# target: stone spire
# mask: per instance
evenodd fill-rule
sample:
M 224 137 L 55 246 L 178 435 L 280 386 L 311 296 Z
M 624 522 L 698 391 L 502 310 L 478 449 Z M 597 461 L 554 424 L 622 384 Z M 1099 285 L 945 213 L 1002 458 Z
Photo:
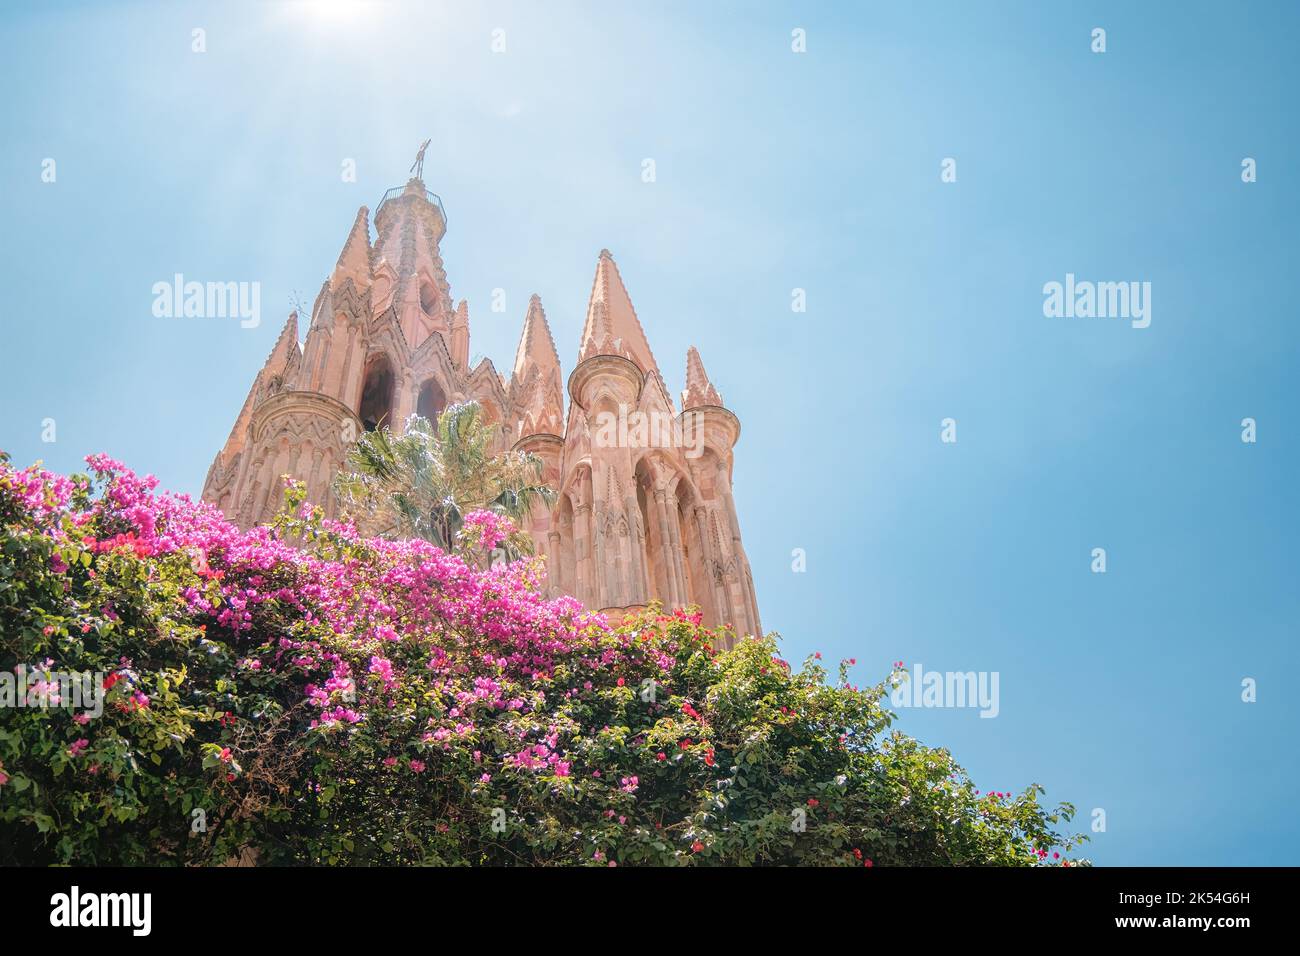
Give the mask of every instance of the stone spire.
M 540 297 L 534 293 L 530 299 L 522 330 L 513 368 L 513 377 L 522 380 L 530 366 L 536 366 L 545 371 L 560 367 L 558 355 Z
M 298 315 L 297 310 L 290 312 L 279 336 L 265 364 L 265 368 L 282 370 L 287 367 L 292 357 L 299 352 L 298 335 Z
M 469 357 L 469 320 L 468 303 L 463 298 L 459 303 L 451 322 L 451 341 L 449 345 L 451 358 L 457 367 L 463 370 L 468 369 Z
M 244 404 L 218 457 L 218 461 L 227 461 L 244 447 L 248 436 L 248 427 L 256 406 L 268 396 L 281 390 L 286 385 L 286 378 L 299 351 L 298 338 L 298 315 L 296 311 L 290 313 L 277 340 L 250 388 Z
M 563 430 L 563 396 L 559 358 L 540 298 L 534 294 L 530 300 L 518 346 L 510 384 L 511 395 L 520 418 L 519 437 L 537 433 L 560 435 Z
M 201 494 L 244 529 L 268 521 L 278 508 L 286 473 L 305 483 L 308 499 L 330 518 L 351 517 L 332 487 L 366 423 L 404 423 L 412 413 L 434 417 L 451 402 L 476 401 L 492 428 L 492 454 L 511 449 L 537 456 L 542 463 L 541 481 L 557 494 L 552 506 L 539 500 L 519 524 L 545 561 L 547 595 L 571 594 L 587 607 L 620 617 L 657 599 L 666 608 L 699 606 L 705 624 L 734 627 L 720 642 L 762 632 L 752 573 L 744 550 L 732 483 L 740 423 L 713 386 L 694 347 L 688 351 L 682 415 L 674 406 L 613 257 L 603 250 L 597 262 L 576 366 L 566 380 L 540 298 L 529 300 L 508 381 L 487 358 L 469 368 L 470 318 L 467 303 L 452 299 L 439 248 L 448 223 L 441 201 L 421 180 L 421 152 L 406 183 L 389 190 L 373 209 L 360 208 L 316 301 L 303 348 L 298 345 L 298 316 L 291 315 L 254 380 L 225 446 L 211 465 Z M 607 413 L 628 411 L 627 427 L 610 430 Z M 646 414 L 644 437 L 631 412 Z
M 329 282 L 331 290 L 338 290 L 346 278 L 351 278 L 359 291 L 369 285 L 371 277 L 370 255 L 371 251 L 369 233 L 368 208 L 363 205 L 359 210 Z
M 681 394 L 682 410 L 705 406 L 725 406 L 722 397 L 710 381 L 702 363 L 698 350 L 693 345 L 688 349 L 686 369 L 686 387 Z
M 413 178 L 402 187 L 389 190 L 375 213 L 377 267 L 381 260 L 391 267 L 397 278 L 392 300 L 397 312 L 399 324 L 411 350 L 419 348 L 428 336 L 437 331 L 448 341 L 454 310 L 439 246 L 446 229 L 446 217 L 439 198 L 427 190 L 421 179 Z
M 599 354 L 617 354 L 630 359 L 644 374 L 653 371 L 658 375 L 658 368 L 639 320 L 612 256 L 607 249 L 600 252 L 579 352 L 579 363 Z

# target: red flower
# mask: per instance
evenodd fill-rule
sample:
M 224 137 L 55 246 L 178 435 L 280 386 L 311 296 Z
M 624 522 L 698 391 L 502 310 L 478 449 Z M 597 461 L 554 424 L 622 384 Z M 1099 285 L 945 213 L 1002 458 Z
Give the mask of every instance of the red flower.
M 697 840 L 692 843 L 691 848 L 693 853 L 699 853 L 705 848 L 703 842 Z
M 662 752 L 658 752 L 656 756 L 656 761 L 662 761 L 666 760 L 666 754 Z
M 873 861 L 869 858 L 864 861 L 864 867 L 869 868 L 874 866 Z
M 105 691 L 109 690 L 121 679 L 119 674 L 116 672 L 112 672 L 103 680 L 103 687 Z
M 679 743 L 680 748 L 684 750 L 689 748 L 692 744 L 691 738 L 686 738 Z
M 707 766 L 713 766 L 715 762 L 715 757 L 714 752 L 711 748 L 706 754 L 704 759 Z
M 625 680 L 623 677 L 619 677 L 616 682 L 617 686 L 621 687 L 625 686 Z
M 809 798 L 807 802 L 810 807 L 816 807 L 819 805 L 819 801 L 815 798 Z
M 863 859 L 863 855 L 862 851 L 858 848 L 853 848 L 852 852 L 855 857 L 860 860 Z

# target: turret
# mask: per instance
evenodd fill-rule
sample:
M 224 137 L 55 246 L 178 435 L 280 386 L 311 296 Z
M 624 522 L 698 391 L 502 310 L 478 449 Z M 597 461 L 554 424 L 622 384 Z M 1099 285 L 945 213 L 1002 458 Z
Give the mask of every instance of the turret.
M 432 332 L 441 333 L 450 346 L 453 312 L 450 291 L 438 246 L 446 231 L 446 216 L 440 197 L 427 190 L 421 179 L 413 178 L 404 186 L 391 189 L 386 193 L 374 216 L 378 237 L 374 248 L 379 261 L 386 263 L 396 277 L 390 300 L 398 313 L 399 325 L 410 349 L 418 349 Z
M 742 543 L 740 526 L 732 490 L 733 450 L 740 434 L 740 420 L 723 405 L 723 398 L 709 379 L 697 349 L 692 346 L 687 353 L 686 386 L 682 393 L 682 411 L 678 420 L 685 444 L 700 452 L 688 458 L 690 470 L 702 497 L 695 507 L 699 549 L 709 568 L 713 586 L 712 602 L 718 619 L 732 624 L 740 634 L 762 634 L 751 569 Z

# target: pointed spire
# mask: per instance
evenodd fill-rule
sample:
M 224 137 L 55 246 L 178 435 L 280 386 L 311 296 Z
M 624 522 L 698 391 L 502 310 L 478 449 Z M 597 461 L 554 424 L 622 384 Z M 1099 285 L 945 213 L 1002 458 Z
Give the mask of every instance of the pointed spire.
M 692 345 L 687 351 L 686 386 L 681 395 L 683 411 L 690 408 L 705 406 L 724 406 L 723 400 L 720 394 L 711 383 L 705 370 L 698 350 Z
M 453 363 L 463 370 L 468 368 L 469 350 L 469 317 L 467 300 L 462 299 L 456 309 L 451 321 L 449 349 Z
M 338 259 L 330 281 L 331 288 L 337 288 L 347 278 L 352 278 L 359 289 L 368 285 L 371 277 L 370 255 L 371 253 L 368 218 L 368 208 L 363 205 L 359 210 L 344 247 Z
M 563 398 L 559 358 L 540 298 L 535 293 L 530 300 L 523 327 L 510 382 L 510 388 L 519 419 L 519 436 L 538 433 L 561 434 L 563 426 Z
M 286 367 L 293 354 L 299 350 L 298 337 L 298 314 L 295 309 L 288 316 L 285 324 L 265 364 L 264 369 L 282 372 Z
M 620 354 L 632 360 L 643 373 L 659 370 L 631 301 L 612 256 L 607 249 L 602 249 L 599 257 L 580 347 L 579 363 L 597 354 Z
M 538 365 L 545 373 L 552 367 L 559 367 L 559 358 L 540 298 L 535 293 L 530 299 L 525 319 L 513 369 L 513 376 L 521 382 L 529 365 Z
M 285 386 L 284 377 L 299 349 L 298 338 L 298 315 L 296 310 L 290 313 L 283 328 L 266 360 L 251 385 L 244 404 L 218 457 L 219 461 L 225 462 L 244 447 L 248 427 L 255 409 L 265 393 L 267 384 L 276 376 L 280 377 L 280 387 Z

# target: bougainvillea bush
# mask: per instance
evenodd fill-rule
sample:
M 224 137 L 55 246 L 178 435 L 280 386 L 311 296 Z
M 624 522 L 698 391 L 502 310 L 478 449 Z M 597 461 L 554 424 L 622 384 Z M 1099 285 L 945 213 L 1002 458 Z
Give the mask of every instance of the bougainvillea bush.
M 146 864 L 737 865 L 1071 865 L 1074 842 L 1056 831 L 1073 809 L 1040 805 L 1037 786 L 1017 795 L 977 790 L 951 756 L 893 731 L 883 699 L 899 672 L 866 689 L 850 686 L 847 661 L 829 676 L 814 656 L 796 670 L 780 658 L 775 638 L 743 639 L 734 647 L 689 612 L 648 613 L 616 626 L 567 598 L 547 600 L 539 561 L 489 567 L 484 555 L 513 529 L 487 511 L 468 517 L 455 554 L 421 541 L 365 540 L 346 524 L 327 521 L 289 484 L 284 512 L 271 526 L 241 532 L 211 506 L 155 491 L 156 483 L 103 456 L 89 457 L 90 474 L 64 477 L 33 468 L 16 469 L 0 454 L 0 667 L 15 676 L 0 686 L 0 863 Z M 79 675 L 100 704 L 73 706 L 68 674 Z

